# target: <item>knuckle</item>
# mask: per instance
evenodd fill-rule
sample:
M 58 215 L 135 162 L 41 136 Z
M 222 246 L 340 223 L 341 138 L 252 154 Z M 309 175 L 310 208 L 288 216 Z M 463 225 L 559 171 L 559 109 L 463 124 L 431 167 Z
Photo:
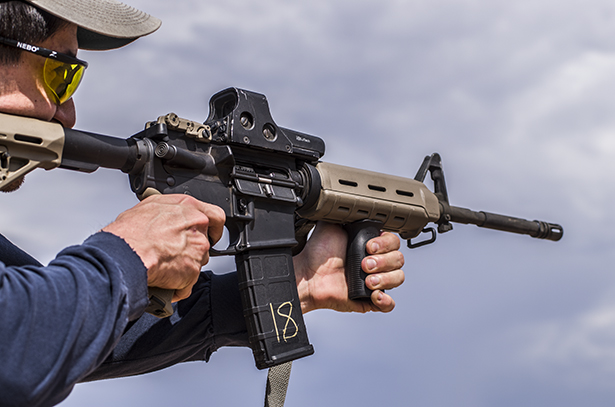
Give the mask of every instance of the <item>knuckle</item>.
M 405 259 L 403 253 L 402 254 L 399 250 L 398 253 L 398 260 L 399 268 L 403 267 L 405 264 Z
M 224 219 L 226 217 L 225 212 L 222 207 L 216 206 L 212 206 L 214 207 L 216 212 L 217 212 L 217 217 Z
M 207 227 L 210 225 L 211 221 L 210 216 L 209 218 L 206 214 L 202 214 L 199 218 L 199 222 L 204 226 Z
M 189 256 L 185 256 L 183 263 L 183 269 L 189 281 L 191 279 L 200 272 L 200 258 L 196 257 Z
M 390 232 L 384 232 L 382 235 L 386 242 L 387 247 L 389 247 L 394 250 L 398 250 L 401 247 L 400 238 L 396 235 Z
M 212 245 L 211 246 L 210 240 L 203 235 L 202 248 L 202 250 L 201 250 L 204 256 L 207 256 L 210 249 Z
M 214 205 L 214 210 L 210 216 L 211 221 L 217 225 L 221 225 L 220 226 L 224 224 L 226 220 L 226 215 L 223 209 L 219 207 L 215 206 Z
M 181 198 L 180 199 L 182 203 L 192 205 L 198 205 L 198 204 L 200 201 L 191 195 L 186 194 L 184 195 L 180 195 Z

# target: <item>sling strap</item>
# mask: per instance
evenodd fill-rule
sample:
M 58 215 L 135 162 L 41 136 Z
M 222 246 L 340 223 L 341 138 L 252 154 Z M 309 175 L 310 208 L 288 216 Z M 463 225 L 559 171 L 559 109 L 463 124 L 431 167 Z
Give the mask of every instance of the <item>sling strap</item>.
M 292 361 L 291 361 L 270 368 L 268 372 L 266 388 L 265 403 L 265 407 L 282 407 L 284 406 L 292 365 Z

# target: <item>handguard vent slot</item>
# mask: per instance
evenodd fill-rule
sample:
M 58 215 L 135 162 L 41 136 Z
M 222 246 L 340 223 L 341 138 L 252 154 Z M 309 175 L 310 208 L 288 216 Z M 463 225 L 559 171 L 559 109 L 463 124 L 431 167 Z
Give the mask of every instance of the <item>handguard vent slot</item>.
M 42 138 L 24 135 L 19 134 L 15 134 L 14 139 L 17 141 L 19 141 L 31 144 L 42 145 L 43 141 L 43 139 Z
M 372 190 L 380 192 L 386 192 L 386 188 L 381 186 L 373 185 L 369 184 L 368 187 L 371 191 Z
M 414 197 L 414 193 L 412 192 L 401 190 L 396 190 L 396 193 L 401 196 L 412 197 Z
M 339 179 L 338 182 L 342 185 L 353 187 L 358 187 L 358 183 L 357 182 L 341 179 Z

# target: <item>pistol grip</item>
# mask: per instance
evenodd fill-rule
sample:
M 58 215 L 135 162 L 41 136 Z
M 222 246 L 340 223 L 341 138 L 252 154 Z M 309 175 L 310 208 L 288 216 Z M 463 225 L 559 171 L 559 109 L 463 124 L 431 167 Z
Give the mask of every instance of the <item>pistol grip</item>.
M 367 275 L 363 270 L 361 266 L 362 260 L 367 256 L 366 247 L 366 243 L 371 239 L 380 235 L 382 224 L 383 223 L 367 219 L 354 222 L 345 226 L 348 236 L 348 241 L 346 261 L 346 277 L 348 288 L 348 295 L 351 300 L 370 299 L 372 291 L 366 287 L 365 282 Z
M 168 289 L 164 289 L 156 287 L 148 287 L 148 294 L 149 304 L 145 311 L 159 318 L 164 318 L 168 317 L 172 315 L 174 311 L 172 307 L 172 299 L 174 294 L 174 290 Z

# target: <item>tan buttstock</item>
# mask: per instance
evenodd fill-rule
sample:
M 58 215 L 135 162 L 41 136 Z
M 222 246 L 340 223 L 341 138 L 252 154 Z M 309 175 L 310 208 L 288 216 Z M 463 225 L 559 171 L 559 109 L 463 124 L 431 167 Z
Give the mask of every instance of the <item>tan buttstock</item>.
M 61 163 L 65 135 L 63 127 L 59 124 L 31 118 L 0 113 L 0 191 L 13 182 L 38 167 L 48 170 L 58 167 Z

